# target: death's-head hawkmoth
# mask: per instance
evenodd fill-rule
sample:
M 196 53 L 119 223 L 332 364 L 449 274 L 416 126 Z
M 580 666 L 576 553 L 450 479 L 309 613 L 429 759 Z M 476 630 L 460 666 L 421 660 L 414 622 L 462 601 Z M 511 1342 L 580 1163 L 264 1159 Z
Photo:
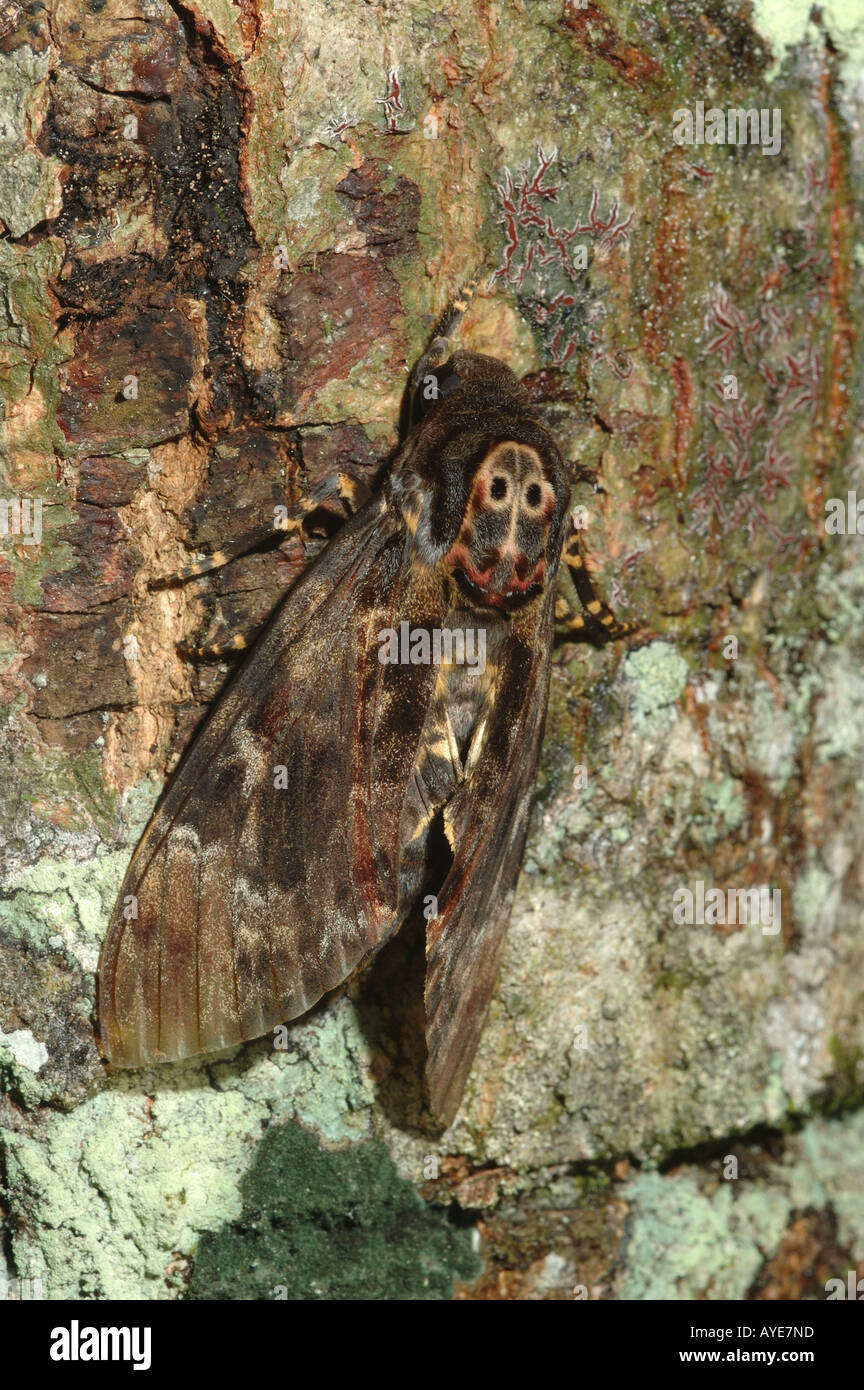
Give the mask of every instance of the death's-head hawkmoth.
M 447 856 L 429 896 L 438 906 L 426 921 L 426 1075 L 432 1112 L 449 1124 L 461 1099 L 492 993 L 523 848 L 546 708 L 554 625 L 615 637 L 624 631 L 596 596 L 579 555 L 576 529 L 568 525 L 569 475 L 552 435 L 542 424 L 528 391 L 502 361 L 450 347 L 447 335 L 465 304 L 455 301 L 411 377 L 406 435 L 383 481 L 292 586 L 182 760 L 130 864 L 103 946 L 99 978 L 100 1031 L 105 1056 L 118 1067 L 135 1067 L 228 1048 L 303 1014 L 390 939 L 428 886 L 432 837 Z M 562 551 L 586 612 L 578 618 L 555 589 Z M 215 567 L 227 553 L 180 575 Z M 347 501 L 354 491 L 344 478 L 339 491 Z

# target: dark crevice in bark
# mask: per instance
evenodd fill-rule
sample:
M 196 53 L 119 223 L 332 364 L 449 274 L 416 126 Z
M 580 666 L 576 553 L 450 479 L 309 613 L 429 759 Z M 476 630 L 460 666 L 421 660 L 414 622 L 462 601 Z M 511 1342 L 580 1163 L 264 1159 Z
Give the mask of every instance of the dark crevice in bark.
M 62 321 L 132 320 L 137 306 L 167 307 L 186 295 L 205 303 L 210 397 L 218 415 L 238 419 L 248 415 L 250 396 L 239 352 L 246 291 L 237 278 L 257 246 L 242 202 L 239 152 L 242 146 L 246 99 L 238 79 L 239 72 L 206 34 L 199 31 L 183 7 L 175 6 L 187 43 L 182 63 L 161 94 L 106 90 L 77 68 L 66 69 L 88 89 L 112 98 L 141 102 L 139 138 L 121 139 L 113 128 L 96 135 L 77 133 L 68 111 L 59 110 L 56 81 L 44 137 L 47 152 L 70 165 L 62 209 L 51 230 L 67 242 L 68 256 L 55 290 L 62 307 Z M 165 253 L 121 255 L 92 263 L 81 227 L 92 226 L 96 245 L 126 220 L 142 214 L 154 222 L 154 246 L 160 237 L 168 242 Z M 157 108 L 165 114 L 157 121 L 152 114 Z

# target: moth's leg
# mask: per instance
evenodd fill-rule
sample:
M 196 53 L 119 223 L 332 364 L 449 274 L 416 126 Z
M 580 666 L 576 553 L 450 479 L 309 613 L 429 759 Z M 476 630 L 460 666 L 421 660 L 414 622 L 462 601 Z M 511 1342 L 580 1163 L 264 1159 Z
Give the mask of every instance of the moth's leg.
M 249 636 L 237 635 L 225 643 L 215 644 L 193 647 L 184 643 L 178 644 L 178 650 L 182 656 L 192 659 L 201 660 L 213 659 L 238 653 L 251 647 L 261 631 L 260 627 Z
M 610 641 L 626 636 L 637 630 L 638 624 L 624 624 L 616 621 L 614 627 L 606 625 L 592 615 L 577 614 L 565 596 L 559 594 L 556 598 L 555 607 L 555 624 L 558 629 L 572 634 L 583 633 L 592 638 L 597 638 L 604 641 Z
M 309 539 L 308 523 L 310 516 L 326 502 L 338 498 L 348 516 L 352 516 L 368 498 L 369 490 L 366 485 L 347 475 L 341 473 L 315 487 L 296 509 L 279 518 L 274 518 L 273 524 L 250 531 L 228 546 L 218 549 L 204 560 L 185 566 L 170 574 L 151 580 L 148 586 L 152 591 L 179 585 L 192 578 L 211 572 L 273 540 L 276 536 L 296 534 L 305 539 Z
M 556 627 L 565 629 L 570 632 L 588 632 L 589 630 L 585 617 L 581 614 L 577 614 L 564 595 L 560 594 L 556 596 L 554 614 Z
M 590 635 L 602 635 L 609 640 L 619 639 L 637 630 L 640 624 L 620 622 L 609 608 L 600 598 L 589 575 L 580 552 L 578 529 L 573 525 L 565 542 L 562 558 L 568 569 L 579 599 L 585 611 L 585 616 L 575 614 L 566 597 L 559 597 L 555 602 L 555 621 L 572 632 L 585 631 Z
M 409 427 L 417 423 L 424 411 L 424 403 L 438 398 L 438 394 L 445 393 L 447 384 L 429 380 L 448 359 L 452 351 L 451 337 L 469 306 L 482 276 L 481 270 L 469 281 L 447 306 L 435 324 L 431 334 L 428 348 L 415 366 L 411 376 L 409 397 L 408 420 Z

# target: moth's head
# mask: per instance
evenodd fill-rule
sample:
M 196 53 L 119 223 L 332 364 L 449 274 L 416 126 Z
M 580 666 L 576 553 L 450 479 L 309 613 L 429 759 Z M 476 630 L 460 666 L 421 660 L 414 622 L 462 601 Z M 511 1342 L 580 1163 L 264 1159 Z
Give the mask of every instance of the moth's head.
M 466 600 L 478 605 L 512 613 L 542 594 L 557 568 L 569 494 L 569 478 L 554 440 L 537 417 L 528 393 L 511 371 L 499 360 L 468 352 L 455 352 L 437 374 L 446 386 L 410 432 L 396 462 L 392 487 L 423 562 L 440 567 Z

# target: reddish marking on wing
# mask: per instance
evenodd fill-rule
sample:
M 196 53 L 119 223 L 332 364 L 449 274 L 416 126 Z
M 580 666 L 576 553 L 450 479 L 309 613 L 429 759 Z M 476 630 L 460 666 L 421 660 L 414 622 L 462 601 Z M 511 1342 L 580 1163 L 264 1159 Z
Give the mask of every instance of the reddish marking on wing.
M 353 858 L 352 868 L 355 886 L 360 890 L 363 906 L 373 919 L 377 916 L 378 899 L 375 891 L 378 885 L 378 875 L 371 843 L 371 829 L 367 809 L 361 802 L 360 798 L 356 798 L 354 812 Z
M 517 576 L 518 582 L 508 586 L 511 588 L 522 590 L 538 584 L 542 586 L 545 582 L 545 575 L 546 565 L 545 558 L 541 558 L 534 567 L 531 573 L 522 579 Z

